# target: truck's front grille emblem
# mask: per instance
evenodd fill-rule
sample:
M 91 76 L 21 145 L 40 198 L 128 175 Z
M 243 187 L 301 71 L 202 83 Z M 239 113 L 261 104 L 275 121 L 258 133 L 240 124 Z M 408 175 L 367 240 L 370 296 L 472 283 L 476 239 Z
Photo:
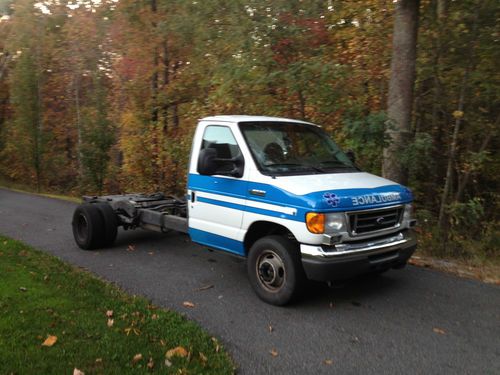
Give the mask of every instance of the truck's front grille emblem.
M 379 209 L 348 213 L 350 232 L 353 236 L 384 230 L 395 228 L 399 227 L 402 217 L 403 207 L 401 206 L 384 209 Z

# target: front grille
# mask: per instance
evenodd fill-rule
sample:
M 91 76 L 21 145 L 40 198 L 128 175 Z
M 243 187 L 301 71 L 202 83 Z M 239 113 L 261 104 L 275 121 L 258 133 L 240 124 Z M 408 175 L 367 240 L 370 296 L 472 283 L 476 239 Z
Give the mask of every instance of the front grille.
M 385 209 L 371 210 L 359 212 L 348 213 L 350 232 L 354 236 L 393 228 L 397 228 L 400 224 L 402 218 L 403 210 L 403 206 L 394 207 Z

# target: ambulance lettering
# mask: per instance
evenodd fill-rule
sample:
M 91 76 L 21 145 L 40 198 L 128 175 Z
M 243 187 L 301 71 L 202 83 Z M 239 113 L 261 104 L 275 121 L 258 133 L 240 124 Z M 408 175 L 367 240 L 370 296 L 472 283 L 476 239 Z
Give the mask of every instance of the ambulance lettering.
M 394 193 L 378 194 L 373 194 L 351 197 L 353 207 L 354 206 L 365 205 L 370 204 L 374 204 L 390 202 L 397 201 L 401 199 L 400 192 L 392 192 Z

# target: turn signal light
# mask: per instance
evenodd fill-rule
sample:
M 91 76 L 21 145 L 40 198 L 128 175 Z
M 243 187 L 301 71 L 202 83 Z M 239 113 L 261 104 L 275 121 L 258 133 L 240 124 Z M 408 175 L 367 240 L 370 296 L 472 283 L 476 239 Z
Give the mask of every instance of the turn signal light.
M 320 213 L 316 213 L 310 212 L 306 214 L 306 224 L 308 229 L 311 233 L 318 234 L 323 234 L 325 230 L 325 215 Z

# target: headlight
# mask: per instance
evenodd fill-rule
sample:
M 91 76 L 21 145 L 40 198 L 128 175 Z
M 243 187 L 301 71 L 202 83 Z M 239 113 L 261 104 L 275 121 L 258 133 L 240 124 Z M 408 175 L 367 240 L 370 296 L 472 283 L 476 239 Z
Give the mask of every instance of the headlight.
M 336 233 L 341 232 L 346 230 L 345 217 L 346 216 L 342 213 L 328 213 L 330 214 L 326 214 L 325 227 L 325 232 L 328 233 Z
M 412 204 L 406 204 L 405 206 L 403 218 L 404 221 L 409 221 L 413 219 L 413 208 Z
M 312 233 L 317 234 L 321 234 L 325 233 L 330 234 L 345 231 L 346 226 L 345 221 L 345 217 L 343 213 L 330 213 L 326 214 L 309 212 L 306 216 L 306 223 L 308 230 Z
M 407 225 L 407 227 L 412 227 L 416 226 L 417 222 L 417 221 L 414 217 L 414 209 L 412 205 L 413 204 L 406 204 L 405 207 L 403 217 L 403 225 Z

